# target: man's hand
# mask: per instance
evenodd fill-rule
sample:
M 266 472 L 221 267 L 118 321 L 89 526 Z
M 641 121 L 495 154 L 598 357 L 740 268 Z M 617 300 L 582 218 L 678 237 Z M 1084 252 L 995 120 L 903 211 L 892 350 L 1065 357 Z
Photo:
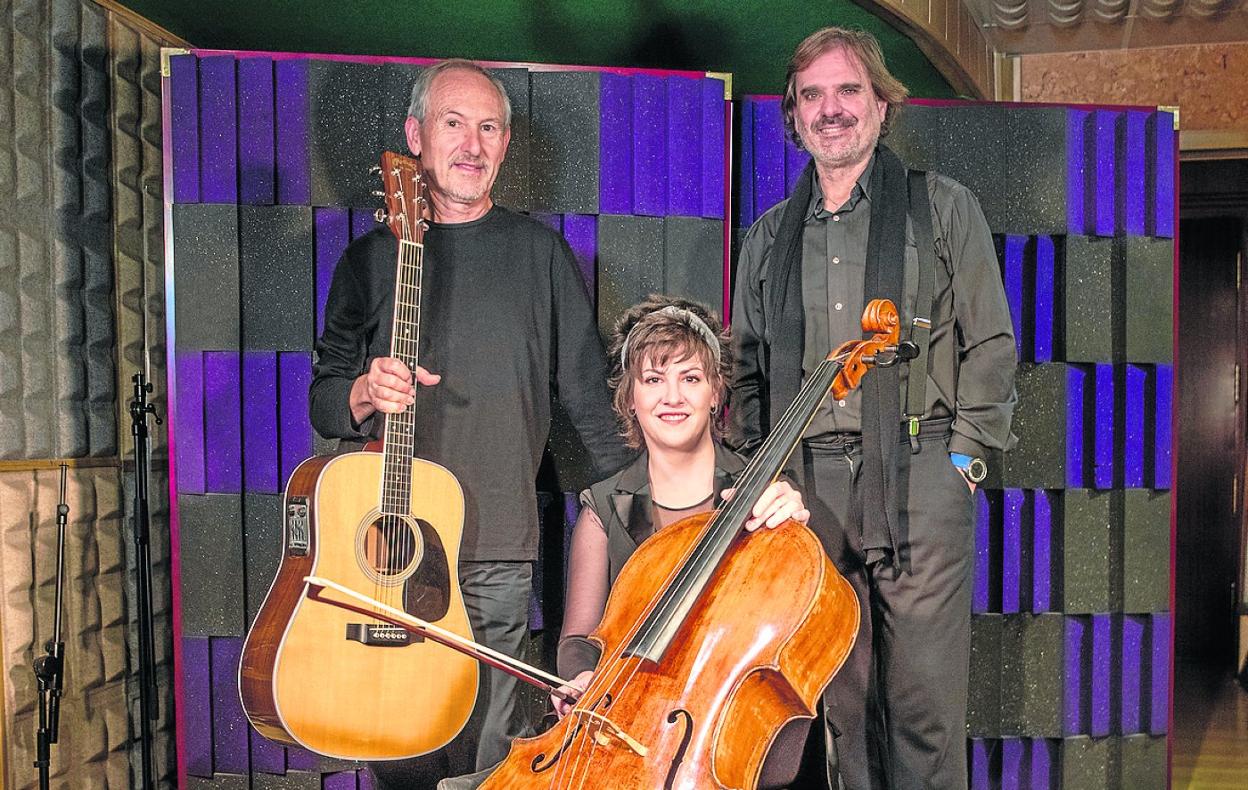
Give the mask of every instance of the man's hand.
M 594 673 L 591 669 L 580 673 L 565 686 L 560 687 L 561 691 L 573 694 L 578 697 L 588 687 Z M 575 703 L 566 701 L 553 695 L 550 698 L 557 716 L 561 719 L 569 713 Z
M 745 524 L 746 531 L 753 531 L 761 527 L 774 528 L 787 520 L 792 519 L 804 524 L 808 522 L 811 513 L 805 507 L 800 493 L 785 481 L 777 481 L 769 486 L 762 494 L 752 510 L 751 517 Z M 726 502 L 735 494 L 735 489 L 725 489 L 721 495 Z
M 350 405 L 353 421 L 358 424 L 375 412 L 389 413 L 399 413 L 414 403 L 415 389 L 412 372 L 401 360 L 391 357 L 373 359 L 367 372 L 356 379 L 351 390 Z M 440 375 L 431 373 L 418 365 L 415 370 L 415 382 L 425 386 L 433 386 L 441 380 Z

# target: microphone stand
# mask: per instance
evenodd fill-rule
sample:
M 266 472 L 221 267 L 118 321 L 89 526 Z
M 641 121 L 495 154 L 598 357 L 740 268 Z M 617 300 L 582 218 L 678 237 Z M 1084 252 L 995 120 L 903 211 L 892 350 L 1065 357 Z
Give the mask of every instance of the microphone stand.
M 152 606 L 148 482 L 148 436 L 147 415 L 151 414 L 159 425 L 161 421 L 153 405 L 147 402 L 147 394 L 153 391 L 153 385 L 145 381 L 143 372 L 133 375 L 133 398 L 129 405 L 134 443 L 135 485 L 134 536 L 136 547 L 137 599 L 138 606 L 140 702 L 140 743 L 142 766 L 142 789 L 153 788 L 153 739 L 152 724 L 158 717 Z
M 60 703 L 63 688 L 64 646 L 62 639 L 62 612 L 64 577 L 63 573 L 65 534 L 69 509 L 66 500 L 67 465 L 60 464 L 60 496 L 57 511 L 57 559 L 55 583 L 55 600 L 52 638 L 44 644 L 47 654 L 36 659 L 33 668 L 37 679 L 39 715 L 39 726 L 37 732 L 37 751 L 35 765 L 38 769 L 40 790 L 48 790 L 50 777 L 50 746 L 58 742 Z

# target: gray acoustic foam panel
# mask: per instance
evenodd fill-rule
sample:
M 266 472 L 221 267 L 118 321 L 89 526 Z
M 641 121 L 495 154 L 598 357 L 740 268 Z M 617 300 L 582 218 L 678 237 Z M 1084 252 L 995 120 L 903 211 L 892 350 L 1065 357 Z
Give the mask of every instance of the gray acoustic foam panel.
M 1115 604 L 1121 598 L 1116 581 L 1121 572 L 1121 491 L 1101 492 L 1083 489 L 1068 489 L 1063 496 L 1063 611 L 1069 614 L 1091 614 L 1118 610 Z
M 315 275 L 312 234 L 312 208 L 303 206 L 238 206 L 240 274 L 240 291 L 242 303 L 242 346 L 244 350 L 311 351 L 315 334 L 314 284 Z
M 188 790 L 251 790 L 251 781 L 248 776 L 217 773 L 211 779 L 188 776 L 186 786 Z
M 941 162 L 940 171 L 963 184 L 978 198 L 990 228 L 997 230 L 1006 226 L 1012 197 L 1006 188 L 1007 170 L 1010 164 L 1006 136 L 1007 111 L 1005 107 L 996 105 L 954 107 L 943 116 L 941 131 Z
M 1112 781 L 1114 772 L 1116 738 L 1093 738 L 1086 736 L 1076 736 L 1063 739 L 1061 745 L 1060 787 L 1064 790 L 1104 790 L 1123 786 Z
M 925 170 L 938 170 L 941 161 L 940 142 L 943 138 L 942 124 L 944 117 L 951 111 L 945 108 L 911 104 L 905 106 L 898 117 L 897 125 L 890 132 L 884 142 L 893 149 L 909 168 Z
M 175 341 L 177 350 L 229 350 L 238 348 L 240 341 L 240 285 L 238 235 L 238 209 L 235 205 L 175 204 L 173 208 L 173 262 L 176 284 L 174 297 Z
M 721 220 L 671 216 L 664 219 L 664 294 L 696 300 L 712 308 L 723 317 L 723 240 L 724 224 Z
M 971 652 L 967 719 L 969 736 L 983 738 L 995 738 L 1000 736 L 1002 723 L 1002 682 L 1003 659 L 1002 652 L 1004 617 L 999 614 L 974 614 L 971 623 Z
M 1117 256 L 1113 239 L 1071 235 L 1066 237 L 1065 252 L 1065 359 L 1070 362 L 1108 362 L 1114 359 L 1114 344 L 1112 315 L 1115 309 L 1115 295 L 1112 289 L 1112 276 Z
M 599 75 L 595 72 L 532 72 L 531 77 L 530 179 L 532 210 L 553 213 L 597 214 L 599 209 L 599 106 Z
M 1173 356 L 1173 307 L 1174 243 L 1172 239 L 1129 236 L 1122 239 L 1125 274 L 1125 357 L 1127 362 L 1144 363 L 1171 363 Z
M 1067 368 L 1063 363 L 1020 364 L 1016 377 L 1017 402 L 1012 428 L 1019 440 L 1017 447 L 1003 456 L 1002 481 L 1004 487 L 1061 489 L 1066 483 Z
M 1141 734 L 1121 737 L 1121 780 L 1120 787 L 1132 790 L 1166 790 L 1168 783 L 1167 741 L 1165 737 L 1155 737 Z
M 249 629 L 275 578 L 283 552 L 282 514 L 283 495 L 248 493 L 243 496 L 243 536 L 246 570 L 246 620 Z
M 1065 234 L 1067 227 L 1067 110 L 1060 108 L 1039 108 L 1016 106 L 1006 110 L 1006 148 L 1008 159 L 1002 225 L 991 225 L 995 232 L 1035 235 Z
M 619 315 L 649 294 L 662 292 L 665 284 L 664 271 L 664 218 L 623 215 L 600 215 L 598 219 L 598 243 L 597 302 L 599 328 L 604 338 L 608 337 Z
M 383 68 L 375 65 L 311 59 L 308 63 L 308 139 L 310 143 L 312 204 L 319 206 L 372 206 L 377 200 L 370 192 L 378 188 L 370 168 L 379 162 L 382 136 L 381 125 L 384 109 Z
M 1171 500 L 1169 492 L 1156 492 L 1145 489 L 1129 489 L 1124 492 L 1123 521 L 1123 611 L 1129 613 L 1146 613 L 1164 611 L 1169 608 L 1170 572 L 1170 520 Z
M 1064 618 L 1060 613 L 1004 615 L 1001 654 L 1001 734 L 1034 737 L 1061 737 L 1063 718 L 1062 696 L 1058 691 L 1064 687 Z
M 182 628 L 183 636 L 244 636 L 245 602 L 243 598 L 244 568 L 241 501 L 239 495 L 229 494 L 186 495 L 179 495 L 179 532 L 181 544 Z
M 252 779 L 252 790 L 322 790 L 322 777 L 319 771 L 315 773 L 292 771 L 283 775 L 260 773 L 254 773 Z
M 530 105 L 530 73 L 527 69 L 513 68 L 509 69 L 491 69 L 490 73 L 502 83 L 508 95 L 512 111 L 511 137 L 506 157 L 494 186 L 493 197 L 497 203 L 517 211 L 530 211 L 533 204 L 530 187 L 532 150 L 531 145 L 532 111 Z
M 382 119 L 380 129 L 381 148 L 375 152 L 375 164 L 379 164 L 381 150 L 393 151 L 405 155 L 411 155 L 406 139 L 404 128 L 408 112 L 412 84 L 424 67 L 412 64 L 391 63 L 383 66 L 381 75 L 383 95 Z M 381 189 L 379 179 L 375 179 L 372 189 Z M 374 198 L 368 205 L 379 202 L 381 198 Z

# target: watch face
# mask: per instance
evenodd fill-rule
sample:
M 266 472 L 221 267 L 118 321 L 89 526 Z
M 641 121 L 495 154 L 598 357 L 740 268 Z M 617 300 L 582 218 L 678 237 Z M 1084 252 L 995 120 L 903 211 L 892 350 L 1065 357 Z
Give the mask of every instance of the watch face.
M 983 481 L 987 475 L 987 466 L 985 461 L 980 458 L 973 458 L 966 471 L 967 478 L 972 482 L 979 483 Z

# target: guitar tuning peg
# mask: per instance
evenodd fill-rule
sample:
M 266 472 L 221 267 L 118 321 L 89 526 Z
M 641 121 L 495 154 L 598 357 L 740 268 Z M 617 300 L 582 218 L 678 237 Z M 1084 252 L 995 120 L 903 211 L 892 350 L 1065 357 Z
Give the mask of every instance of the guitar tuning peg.
M 383 171 L 380 165 L 374 165 L 369 168 L 370 174 L 379 174 Z
M 388 222 L 390 218 L 384 209 L 377 209 L 374 214 L 374 218 L 376 222 L 381 223 Z
M 385 190 L 374 190 L 370 193 L 376 197 L 385 197 L 386 195 Z

